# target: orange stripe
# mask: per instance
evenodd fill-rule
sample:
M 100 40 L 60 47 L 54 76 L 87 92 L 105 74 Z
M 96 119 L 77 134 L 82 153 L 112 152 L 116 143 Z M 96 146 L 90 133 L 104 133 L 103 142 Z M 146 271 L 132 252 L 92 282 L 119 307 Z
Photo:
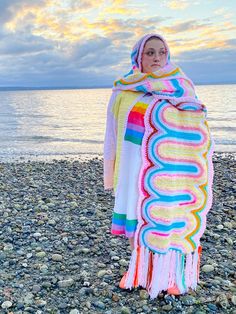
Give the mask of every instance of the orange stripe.
M 202 251 L 202 246 L 199 246 L 198 249 L 198 257 L 197 272 L 197 276 L 199 282 L 200 268 L 200 263 Z
M 147 279 L 147 283 L 146 287 L 148 287 L 150 284 L 152 279 L 153 265 L 153 253 L 151 252 L 149 252 L 149 259 L 148 272 Z
M 134 111 L 137 112 L 144 114 L 146 111 L 147 110 L 140 107 L 134 107 L 132 110 L 133 113 Z
M 134 282 L 133 285 L 135 288 L 138 287 L 138 279 L 139 275 L 140 259 L 140 246 L 138 246 L 137 251 L 136 265 L 135 270 Z
M 152 78 L 162 78 L 167 77 L 171 75 L 176 74 L 178 71 L 179 73 L 179 68 L 177 68 L 171 72 L 164 74 L 158 76 L 153 73 L 152 72 L 142 76 L 140 79 L 132 81 L 133 82 L 128 82 L 124 80 L 126 79 L 121 79 L 117 81 L 114 82 L 114 86 L 116 86 L 119 82 L 125 85 L 128 85 L 137 83 L 142 81 L 146 79 L 147 78 L 151 77 Z

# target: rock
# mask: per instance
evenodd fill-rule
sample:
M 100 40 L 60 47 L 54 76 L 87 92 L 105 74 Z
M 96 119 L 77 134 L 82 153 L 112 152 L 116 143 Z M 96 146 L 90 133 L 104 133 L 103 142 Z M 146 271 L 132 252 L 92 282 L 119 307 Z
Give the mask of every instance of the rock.
M 210 310 L 215 312 L 216 310 L 217 312 L 217 306 L 215 304 L 211 303 L 207 304 L 207 306 Z
M 32 290 L 33 293 L 38 293 L 41 289 L 42 288 L 38 285 L 33 285 Z
M 181 303 L 184 305 L 188 305 L 186 306 L 192 305 L 196 303 L 196 300 L 193 296 L 189 295 L 185 295 L 187 296 L 183 296 L 181 299 Z
M 116 256 L 112 256 L 111 259 L 111 260 L 115 261 L 119 261 L 120 259 L 120 257 L 115 255 Z
M 27 305 L 32 305 L 33 304 L 33 300 L 34 296 L 33 293 L 27 293 L 27 294 L 24 298 L 24 303 Z
M 149 298 L 149 296 L 148 292 L 144 289 L 142 289 L 141 291 L 140 289 L 139 296 L 140 294 L 140 299 L 145 300 Z
M 82 248 L 81 252 L 85 254 L 88 254 L 91 250 L 87 248 Z
M 39 307 L 43 307 L 46 306 L 47 302 L 45 300 L 39 299 L 35 301 L 35 304 L 39 306 Z
M 58 308 L 64 310 L 62 309 L 66 309 L 68 307 L 67 303 L 63 302 L 61 302 L 58 304 Z
M 13 250 L 13 245 L 10 243 L 6 244 L 5 244 L 3 248 L 4 251 L 8 252 Z
M 71 278 L 69 279 L 58 281 L 58 286 L 61 288 L 66 288 L 72 286 L 74 284 L 74 280 Z
M 79 310 L 75 309 L 73 309 L 68 313 L 71 314 L 80 314 Z
M 39 238 L 41 237 L 41 233 L 36 232 L 36 233 L 33 234 L 33 237 L 38 238 Z
M 105 275 L 107 274 L 107 270 L 101 269 L 103 270 L 100 270 L 97 274 L 98 277 L 101 278 Z
M 40 271 L 43 273 L 47 273 L 48 271 L 48 266 L 44 264 L 42 265 L 40 265 Z
M 13 305 L 11 301 L 4 301 L 1 305 L 2 309 L 7 309 L 11 307 L 13 306 L 11 305 Z
M 129 262 L 123 259 L 120 259 L 119 262 L 120 265 L 125 267 L 128 266 Z
M 24 303 L 20 302 L 17 302 L 16 307 L 18 310 L 24 309 Z
M 214 271 L 214 266 L 206 264 L 207 265 L 202 266 L 202 268 L 201 268 L 203 272 L 207 273 L 210 272 Z
M 101 301 L 96 301 L 92 303 L 94 304 L 93 305 L 98 308 L 103 310 L 104 308 L 105 310 L 105 304 Z
M 220 305 L 223 309 L 227 309 L 227 308 L 229 305 L 227 297 L 225 294 L 221 293 L 216 299 L 216 303 Z
M 231 222 L 224 222 L 223 224 L 226 228 L 231 229 L 233 228 L 233 226 Z
M 123 306 L 121 309 L 121 314 L 131 314 L 131 310 L 130 312 L 129 308 Z
M 234 304 L 232 305 L 236 305 L 236 295 L 232 295 L 231 300 L 231 302 Z
M 38 252 L 34 255 L 38 258 L 42 258 L 46 256 L 46 253 L 43 251 L 39 252 Z
M 228 237 L 227 239 L 226 237 L 226 240 L 229 245 L 233 245 L 233 240 L 232 239 Z
M 166 304 L 168 305 L 163 305 L 162 308 L 163 310 L 168 311 L 169 311 L 173 308 L 171 304 Z
M 114 302 L 118 302 L 120 299 L 119 295 L 118 294 L 114 294 L 112 295 L 112 299 Z
M 63 260 L 63 256 L 59 254 L 53 254 L 52 257 L 53 262 L 54 261 L 58 261 L 58 262 Z

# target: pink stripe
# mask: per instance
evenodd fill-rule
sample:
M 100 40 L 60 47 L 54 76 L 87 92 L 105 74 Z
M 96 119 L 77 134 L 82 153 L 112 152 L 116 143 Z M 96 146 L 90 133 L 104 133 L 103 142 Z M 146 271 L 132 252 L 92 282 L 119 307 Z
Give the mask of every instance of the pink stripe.
M 160 236 L 169 236 L 169 233 L 167 234 L 155 232 L 151 232 L 152 234 Z
M 111 234 L 116 235 L 124 235 L 129 238 L 134 237 L 135 232 L 127 232 L 123 230 L 119 230 L 121 231 L 117 230 L 111 229 Z
M 111 233 L 117 235 L 121 235 L 125 233 L 123 231 L 111 230 Z
M 140 125 L 134 124 L 129 122 L 128 124 L 127 122 L 127 128 L 130 129 L 140 132 L 142 132 L 142 134 L 145 130 L 146 129 L 142 126 L 138 126 Z
M 112 229 L 115 230 L 119 231 L 123 230 L 124 232 L 125 228 L 125 222 L 124 225 L 119 225 L 112 223 Z
M 137 113 L 133 113 L 129 115 L 128 118 L 128 122 L 140 125 L 144 127 L 144 119 L 142 114 Z

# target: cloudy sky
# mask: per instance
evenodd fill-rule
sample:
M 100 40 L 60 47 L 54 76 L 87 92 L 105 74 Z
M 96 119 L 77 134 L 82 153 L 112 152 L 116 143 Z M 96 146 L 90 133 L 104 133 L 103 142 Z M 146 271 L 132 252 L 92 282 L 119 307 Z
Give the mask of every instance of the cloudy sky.
M 57 0 L 0 0 L 0 87 L 76 87 L 111 86 L 114 79 L 129 70 L 130 64 L 130 52 L 136 40 L 147 33 L 158 33 L 164 36 L 169 44 L 173 61 L 181 66 L 196 84 L 236 83 L 236 1 L 202 0 L 185 1 L 163 0 L 164 1 L 142 0 Z

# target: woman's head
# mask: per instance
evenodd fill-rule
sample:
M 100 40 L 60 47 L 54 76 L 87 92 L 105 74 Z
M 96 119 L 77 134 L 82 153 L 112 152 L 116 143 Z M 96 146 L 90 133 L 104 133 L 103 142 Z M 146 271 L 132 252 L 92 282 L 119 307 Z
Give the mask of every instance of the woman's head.
M 158 70 L 166 65 L 166 57 L 167 51 L 164 42 L 160 39 L 156 37 L 151 37 L 146 41 L 142 52 L 141 65 L 141 72 L 146 73 L 154 72 Z
M 165 40 L 162 36 L 155 34 L 147 34 L 140 39 L 135 45 L 131 55 L 133 70 L 137 69 L 141 72 L 145 73 L 154 72 L 158 70 L 168 64 L 169 64 L 170 60 L 169 48 Z

